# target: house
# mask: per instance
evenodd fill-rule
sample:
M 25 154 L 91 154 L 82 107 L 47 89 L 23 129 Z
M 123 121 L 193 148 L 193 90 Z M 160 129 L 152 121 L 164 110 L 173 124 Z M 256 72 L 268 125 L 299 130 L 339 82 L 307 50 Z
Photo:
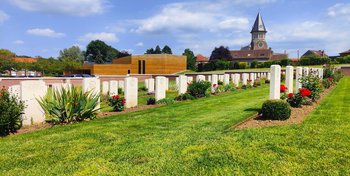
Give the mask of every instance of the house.
M 196 57 L 196 66 L 198 66 L 200 64 L 205 64 L 209 62 L 209 58 L 206 57 L 201 54 L 198 54 Z
M 251 43 L 247 46 L 243 47 L 239 50 L 231 50 L 232 61 L 237 62 L 246 62 L 250 63 L 254 60 L 256 60 L 260 62 L 264 62 L 270 60 L 279 60 L 283 59 L 288 58 L 288 54 L 282 54 L 274 53 L 271 48 L 269 48 L 267 43 L 266 38 L 267 31 L 261 15 L 259 12 L 251 31 Z
M 340 57 L 342 57 L 349 56 L 350 54 L 350 48 L 349 50 L 339 53 Z
M 325 50 L 309 50 L 305 52 L 302 56 L 303 57 L 311 56 L 324 57 L 328 57 L 328 55 L 323 51 Z
M 84 64 L 82 70 L 80 70 L 80 73 L 99 75 L 115 75 L 138 74 L 174 74 L 186 70 L 187 64 L 187 60 L 186 56 L 179 55 L 163 54 L 146 54 L 144 55 L 133 55 L 115 59 L 114 58 L 111 64 Z

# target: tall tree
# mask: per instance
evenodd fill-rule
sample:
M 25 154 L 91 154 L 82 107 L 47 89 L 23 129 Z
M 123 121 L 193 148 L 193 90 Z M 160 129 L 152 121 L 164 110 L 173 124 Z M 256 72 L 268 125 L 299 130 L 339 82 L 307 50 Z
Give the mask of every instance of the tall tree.
M 81 69 L 82 66 L 80 62 L 76 61 L 76 60 L 69 57 L 64 57 L 61 61 L 63 71 L 68 71 L 69 74 L 71 74 L 73 70 L 76 70 Z
M 161 53 L 161 49 L 158 44 L 155 49 L 154 54 L 161 54 L 162 52 Z
M 15 57 L 15 53 L 11 52 L 10 50 L 4 49 L 0 49 L 0 59 L 13 59 L 11 58 Z
M 130 54 L 126 51 L 120 51 L 118 54 L 117 58 L 126 57 L 126 56 L 130 56 L 132 54 Z
M 187 57 L 187 69 L 194 70 L 196 70 L 196 64 L 195 66 L 196 57 L 194 55 L 193 51 L 191 51 L 191 50 L 187 48 L 188 49 L 185 49 L 183 54 L 181 54 Z
M 221 46 L 218 48 L 214 47 L 216 48 L 212 51 L 210 58 L 210 61 L 220 60 L 224 60 L 231 61 L 232 59 L 232 57 L 230 51 L 228 47 Z
M 148 49 L 147 49 L 145 54 L 154 54 L 154 49 L 152 48 Z
M 82 62 L 84 61 L 84 57 L 83 53 L 78 46 L 73 46 L 69 48 L 66 48 L 60 51 L 59 53 L 58 60 L 62 61 L 65 58 L 69 58 L 73 60 L 74 61 L 83 63 Z
M 113 60 L 112 59 L 119 57 L 118 56 L 119 51 L 116 49 L 108 45 L 104 42 L 100 40 L 94 40 L 96 41 L 92 41 L 88 44 L 87 49 L 85 53 L 85 58 L 90 61 L 93 62 L 100 64 L 105 63 L 109 63 Z
M 172 54 L 172 50 L 171 49 L 168 45 L 165 45 L 162 50 L 162 53 L 165 54 Z

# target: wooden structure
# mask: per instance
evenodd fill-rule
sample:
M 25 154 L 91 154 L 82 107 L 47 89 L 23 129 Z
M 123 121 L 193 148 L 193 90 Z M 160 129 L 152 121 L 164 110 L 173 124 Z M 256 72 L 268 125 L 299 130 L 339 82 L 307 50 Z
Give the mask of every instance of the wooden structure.
M 172 74 L 186 70 L 187 62 L 186 56 L 173 55 L 167 54 L 147 54 L 143 55 L 136 55 L 128 56 L 116 59 L 113 59 L 112 64 L 89 64 L 83 65 L 83 69 L 82 72 L 87 74 L 102 75 L 115 75 L 138 74 Z

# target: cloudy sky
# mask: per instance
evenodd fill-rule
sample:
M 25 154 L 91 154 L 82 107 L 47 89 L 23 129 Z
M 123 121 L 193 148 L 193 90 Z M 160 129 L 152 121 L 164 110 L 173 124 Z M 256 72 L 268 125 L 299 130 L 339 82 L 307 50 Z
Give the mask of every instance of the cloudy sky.
M 238 49 L 250 42 L 250 31 L 259 9 L 263 17 L 268 31 L 267 38 L 268 45 L 276 52 L 282 52 L 287 51 L 291 57 L 296 57 L 297 49 L 302 53 L 309 49 L 325 49 L 329 55 L 335 55 L 350 48 L 350 4 L 349 0 L 219 0 L 189 0 L 185 1 L 163 0 L 120 0 L 116 1 L 108 0 L 0 0 L 0 48 L 10 49 L 19 55 L 40 56 L 47 57 L 52 56 L 57 57 L 60 50 L 75 45 L 80 46 L 83 50 L 91 40 L 99 39 L 120 50 L 126 50 L 134 54 L 143 54 L 145 50 L 158 44 L 162 46 L 166 44 L 170 46 L 175 54 L 181 54 L 186 47 L 192 49 L 196 54 L 200 53 L 209 56 L 214 47 L 222 45 L 227 46 L 231 49 Z

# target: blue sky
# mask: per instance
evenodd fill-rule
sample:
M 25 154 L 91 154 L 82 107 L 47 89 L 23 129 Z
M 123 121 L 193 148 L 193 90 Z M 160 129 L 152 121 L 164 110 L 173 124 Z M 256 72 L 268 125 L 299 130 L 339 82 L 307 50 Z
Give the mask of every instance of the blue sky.
M 250 31 L 258 11 L 262 14 L 268 32 L 267 37 L 268 45 L 276 52 L 287 52 L 292 57 L 296 57 L 299 49 L 301 54 L 309 49 L 323 49 L 330 55 L 335 55 L 340 52 L 350 49 L 350 4 L 349 0 L 264 0 L 193 0 L 182 1 L 160 0 L 130 0 L 126 1 L 96 0 L 0 0 L 0 48 L 10 49 L 19 55 L 40 56 L 47 57 L 51 56 L 57 57 L 60 50 L 75 45 L 79 46 L 84 50 L 86 46 L 91 40 L 100 39 L 120 50 L 126 50 L 134 54 L 142 54 L 149 48 L 154 47 L 158 44 L 162 46 L 166 44 L 170 46 L 175 54 L 181 54 L 185 48 L 189 48 L 197 54 L 203 54 L 209 56 L 214 47 L 222 45 L 227 46 L 231 49 L 237 49 L 250 43 Z

